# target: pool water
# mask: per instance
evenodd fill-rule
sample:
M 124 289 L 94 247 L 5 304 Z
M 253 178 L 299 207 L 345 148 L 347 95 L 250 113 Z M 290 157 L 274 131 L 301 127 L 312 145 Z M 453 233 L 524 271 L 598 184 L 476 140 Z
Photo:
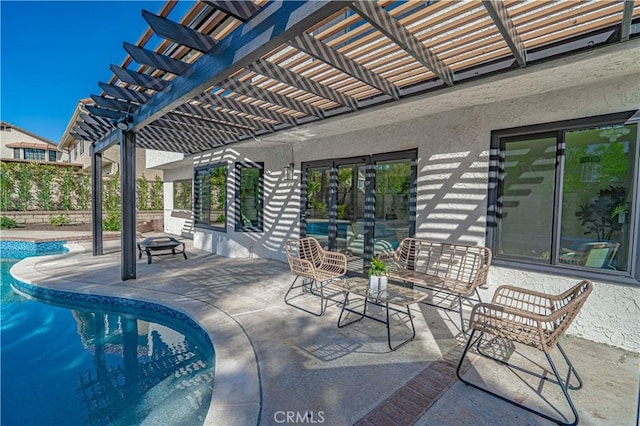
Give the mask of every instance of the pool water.
M 0 260 L 2 273 L 0 322 L 1 370 L 1 425 L 85 425 L 122 424 L 202 425 L 208 410 L 213 389 L 214 363 L 213 347 L 202 329 L 182 314 L 157 305 L 123 299 L 81 295 L 40 289 L 14 280 L 8 271 L 20 259 L 35 254 L 3 250 Z

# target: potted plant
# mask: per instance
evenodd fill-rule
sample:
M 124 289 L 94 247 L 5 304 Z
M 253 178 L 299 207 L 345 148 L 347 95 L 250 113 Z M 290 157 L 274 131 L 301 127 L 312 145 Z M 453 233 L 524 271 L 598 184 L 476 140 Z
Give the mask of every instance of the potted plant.
M 368 273 L 369 277 L 369 289 L 372 291 L 379 292 L 385 290 L 387 287 L 389 268 L 387 264 L 376 258 L 372 258 L 370 266 Z

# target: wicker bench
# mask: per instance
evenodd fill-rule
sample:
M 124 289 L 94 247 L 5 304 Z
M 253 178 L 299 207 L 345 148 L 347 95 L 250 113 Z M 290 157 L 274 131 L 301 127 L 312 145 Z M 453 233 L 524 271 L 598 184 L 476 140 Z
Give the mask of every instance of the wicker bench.
M 378 258 L 391 266 L 389 278 L 409 284 L 412 286 L 445 293 L 447 296 L 451 295 L 457 298 L 458 310 L 440 304 L 434 305 L 445 309 L 459 312 L 463 331 L 464 325 L 462 310 L 462 297 L 469 299 L 475 292 L 480 302 L 480 298 L 477 288 L 486 284 L 488 272 L 492 257 L 491 250 L 485 247 L 465 245 L 447 242 L 437 242 L 413 238 L 405 238 L 395 251 L 381 254 Z

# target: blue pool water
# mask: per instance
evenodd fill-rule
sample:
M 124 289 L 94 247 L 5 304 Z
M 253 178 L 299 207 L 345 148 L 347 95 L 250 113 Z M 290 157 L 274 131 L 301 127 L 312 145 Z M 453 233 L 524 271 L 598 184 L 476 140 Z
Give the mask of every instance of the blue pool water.
M 144 423 L 170 425 L 202 425 L 207 412 L 213 388 L 214 360 L 213 348 L 204 331 L 185 315 L 159 305 L 118 298 L 80 295 L 72 293 L 46 290 L 13 280 L 8 271 L 21 258 L 47 253 L 34 250 L 10 250 L 3 245 L 0 260 L 2 273 L 0 324 L 1 376 L 1 425 L 95 425 L 112 424 L 131 425 Z M 62 253 L 62 246 L 50 248 Z

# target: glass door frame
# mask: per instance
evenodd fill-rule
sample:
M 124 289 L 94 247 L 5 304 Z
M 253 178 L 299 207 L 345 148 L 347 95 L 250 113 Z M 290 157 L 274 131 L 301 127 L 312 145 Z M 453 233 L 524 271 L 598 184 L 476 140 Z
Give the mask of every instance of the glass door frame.
M 307 174 L 310 169 L 329 168 L 330 181 L 329 186 L 328 221 L 328 250 L 337 250 L 337 206 L 338 170 L 339 166 L 353 165 L 365 165 L 364 225 L 365 229 L 364 237 L 363 268 L 362 274 L 366 273 L 373 255 L 373 246 L 375 230 L 375 183 L 376 179 L 375 168 L 377 163 L 398 160 L 408 160 L 411 164 L 411 180 L 409 202 L 409 236 L 414 237 L 416 228 L 417 173 L 417 149 L 379 154 L 367 155 L 345 158 L 302 162 L 301 167 L 300 214 L 300 237 L 307 237 L 307 223 L 306 219 L 307 203 Z

